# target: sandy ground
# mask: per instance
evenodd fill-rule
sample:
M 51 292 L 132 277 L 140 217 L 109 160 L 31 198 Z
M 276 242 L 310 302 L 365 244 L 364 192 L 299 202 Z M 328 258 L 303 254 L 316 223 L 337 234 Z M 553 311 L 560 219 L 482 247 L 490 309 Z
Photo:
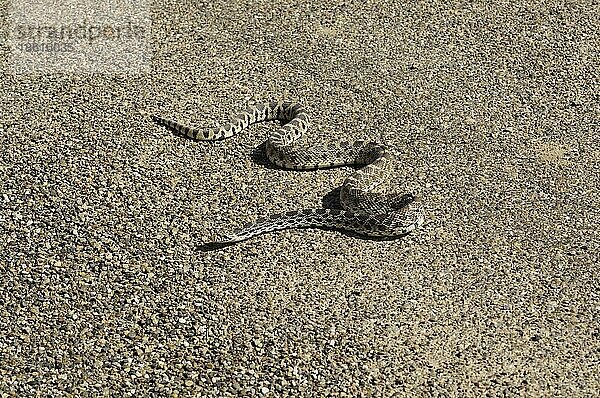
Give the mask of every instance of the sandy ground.
M 409 5 L 372 2 L 231 2 L 183 4 L 173 1 L 154 4 L 151 72 L 138 75 L 4 75 L 0 90 L 0 397 L 53 396 L 475 396 L 599 396 L 600 384 L 600 198 L 600 66 L 599 9 L 593 2 L 549 6 L 544 3 L 421 2 Z M 311 137 L 322 143 L 367 138 L 387 143 L 400 154 L 397 171 L 391 178 L 398 190 L 415 192 L 426 206 L 426 225 L 403 239 L 381 242 L 315 229 L 277 232 L 216 251 L 201 252 L 198 246 L 263 214 L 321 205 L 352 169 L 297 172 L 267 167 L 259 149 L 274 124 L 256 125 L 240 136 L 217 143 L 201 143 L 179 137 L 150 121 L 143 113 L 152 111 L 197 126 L 210 125 L 246 103 L 270 99 L 300 100 L 316 115 Z M 1 59 L 6 67 L 10 59 L 4 47 Z

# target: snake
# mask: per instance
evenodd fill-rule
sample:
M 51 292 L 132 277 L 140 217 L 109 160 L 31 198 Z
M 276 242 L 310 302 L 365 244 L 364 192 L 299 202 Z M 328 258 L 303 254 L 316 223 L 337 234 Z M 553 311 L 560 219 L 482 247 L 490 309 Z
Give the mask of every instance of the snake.
M 319 208 L 294 210 L 271 215 L 246 224 L 232 233 L 219 235 L 212 243 L 221 244 L 231 244 L 249 239 L 269 232 L 295 228 L 319 228 L 343 230 L 373 238 L 396 238 L 407 234 L 424 224 L 423 206 L 413 193 L 390 192 L 381 188 L 391 176 L 395 156 L 386 145 L 367 140 L 345 141 L 327 145 L 317 144 L 308 140 L 306 134 L 310 126 L 310 115 L 302 104 L 289 101 L 271 101 L 252 105 L 233 115 L 228 122 L 208 128 L 193 128 L 155 114 L 151 116 L 154 121 L 194 140 L 205 141 L 223 140 L 238 134 L 253 124 L 266 121 L 278 121 L 282 124 L 278 129 L 270 133 L 265 145 L 267 158 L 273 164 L 284 169 L 299 170 L 312 170 L 344 166 L 360 167 L 345 179 L 339 191 L 341 209 Z

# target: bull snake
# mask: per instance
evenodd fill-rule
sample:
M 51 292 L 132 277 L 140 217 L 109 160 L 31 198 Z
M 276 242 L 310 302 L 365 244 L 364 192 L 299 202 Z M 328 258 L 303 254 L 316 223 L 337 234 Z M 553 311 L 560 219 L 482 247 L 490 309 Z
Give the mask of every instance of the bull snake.
M 310 125 L 308 113 L 302 105 L 290 102 L 269 102 L 251 106 L 232 117 L 229 122 L 212 128 L 200 129 L 191 128 L 157 115 L 152 115 L 153 120 L 193 139 L 205 141 L 213 141 L 229 138 L 255 123 L 276 120 L 283 124 L 278 130 L 270 134 L 266 143 L 266 154 L 270 162 L 282 168 L 298 170 L 310 170 L 349 165 L 361 165 L 365 166 L 347 177 L 340 189 L 340 203 L 343 209 L 303 209 L 272 215 L 247 224 L 231 234 L 219 236 L 215 244 L 229 244 L 245 240 L 264 233 L 291 228 L 318 227 L 341 229 L 372 237 L 390 238 L 405 235 L 424 223 L 424 218 L 421 205 L 411 193 L 374 192 L 389 176 L 394 156 L 384 145 L 368 141 L 342 142 L 330 146 L 305 145 L 303 137 Z

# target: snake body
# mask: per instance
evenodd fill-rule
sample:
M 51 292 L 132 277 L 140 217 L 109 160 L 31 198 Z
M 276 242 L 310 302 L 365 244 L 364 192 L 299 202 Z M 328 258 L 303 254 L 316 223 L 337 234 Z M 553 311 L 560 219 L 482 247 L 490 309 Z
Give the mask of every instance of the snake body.
M 207 141 L 219 140 L 231 137 L 255 123 L 274 120 L 282 121 L 282 126 L 276 131 L 271 133 L 266 143 L 266 154 L 270 162 L 282 168 L 298 170 L 310 170 L 348 165 L 365 165 L 346 178 L 340 190 L 340 203 L 343 209 L 305 209 L 277 214 L 249 223 L 231 234 L 220 236 L 216 242 L 226 244 L 242 241 L 264 233 L 291 228 L 321 227 L 342 229 L 373 237 L 389 238 L 404 235 L 423 224 L 424 218 L 421 206 L 411 193 L 381 192 L 376 191 L 391 173 L 393 155 L 384 145 L 368 141 L 342 142 L 330 146 L 306 145 L 304 137 L 310 125 L 308 113 L 302 105 L 290 102 L 270 102 L 251 106 L 232 117 L 229 122 L 212 128 L 195 129 L 156 115 L 152 116 L 153 120 L 193 139 Z

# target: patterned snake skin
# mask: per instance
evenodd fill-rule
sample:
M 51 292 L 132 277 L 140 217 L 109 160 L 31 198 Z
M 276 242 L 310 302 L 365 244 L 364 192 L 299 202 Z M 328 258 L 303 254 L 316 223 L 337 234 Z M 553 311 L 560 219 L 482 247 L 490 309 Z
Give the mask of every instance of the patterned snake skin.
M 390 175 L 393 157 L 390 151 L 383 145 L 367 141 L 344 142 L 326 147 L 312 145 L 300 145 L 309 126 L 309 115 L 301 105 L 289 102 L 270 102 L 251 106 L 233 117 L 228 123 L 209 129 L 194 129 L 156 115 L 152 116 L 153 120 L 191 138 L 209 141 L 224 139 L 240 132 L 252 124 L 264 121 L 279 120 L 283 125 L 275 132 L 271 133 L 266 144 L 266 153 L 270 162 L 283 168 L 298 170 L 310 170 L 347 165 L 367 165 L 349 176 L 344 182 L 340 191 L 340 202 L 344 210 L 326 209 L 307 209 L 277 214 L 248 224 L 231 234 L 220 237 L 216 242 L 226 244 L 242 241 L 263 233 L 292 228 L 315 227 L 325 227 L 347 230 L 373 237 L 394 237 L 406 234 L 423 224 L 424 218 L 421 207 L 412 194 L 374 192 Z

